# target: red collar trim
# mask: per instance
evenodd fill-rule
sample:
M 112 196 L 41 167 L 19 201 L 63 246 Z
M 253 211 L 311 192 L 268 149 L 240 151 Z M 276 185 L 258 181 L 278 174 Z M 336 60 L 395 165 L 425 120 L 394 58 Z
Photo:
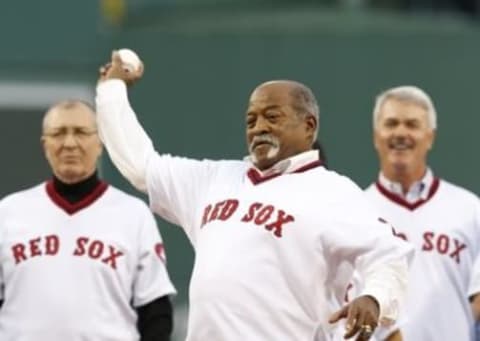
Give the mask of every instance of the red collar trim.
M 315 168 L 322 165 L 322 161 L 318 160 L 315 161 L 307 164 L 289 173 L 279 173 L 273 174 L 266 176 L 262 176 L 256 169 L 252 168 L 251 168 L 247 171 L 247 175 L 251 181 L 254 185 L 261 183 L 284 174 L 297 173 L 304 172 L 313 168 Z
M 74 204 L 71 203 L 66 200 L 56 191 L 52 179 L 46 183 L 46 191 L 51 200 L 59 207 L 63 210 L 70 215 L 72 215 L 95 202 L 106 190 L 108 188 L 108 184 L 104 181 L 100 181 L 99 183 L 90 194 L 88 194 L 85 198 Z
M 421 199 L 413 203 L 409 203 L 403 198 L 397 194 L 391 192 L 381 184 L 377 180 L 376 185 L 378 191 L 390 200 L 412 211 L 425 203 L 431 199 L 437 191 L 439 187 L 440 182 L 439 178 L 435 177 L 429 190 L 428 195 L 426 199 Z

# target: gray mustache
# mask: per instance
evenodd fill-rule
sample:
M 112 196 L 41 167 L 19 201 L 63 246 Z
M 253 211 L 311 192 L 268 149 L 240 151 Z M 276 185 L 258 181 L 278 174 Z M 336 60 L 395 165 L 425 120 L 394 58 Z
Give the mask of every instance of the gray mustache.
M 275 146 L 278 146 L 278 140 L 274 137 L 270 135 L 258 135 L 253 138 L 251 143 L 250 144 L 249 149 L 251 150 L 257 145 L 261 143 L 267 143 L 271 144 Z

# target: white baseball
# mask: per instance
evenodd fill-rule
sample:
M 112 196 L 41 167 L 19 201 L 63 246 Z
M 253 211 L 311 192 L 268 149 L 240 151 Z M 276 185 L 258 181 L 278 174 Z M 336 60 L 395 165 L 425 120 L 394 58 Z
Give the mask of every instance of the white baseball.
M 123 65 L 127 70 L 131 72 L 138 71 L 140 68 L 142 63 L 139 57 L 133 50 L 125 48 L 122 48 L 117 51 L 119 55 Z

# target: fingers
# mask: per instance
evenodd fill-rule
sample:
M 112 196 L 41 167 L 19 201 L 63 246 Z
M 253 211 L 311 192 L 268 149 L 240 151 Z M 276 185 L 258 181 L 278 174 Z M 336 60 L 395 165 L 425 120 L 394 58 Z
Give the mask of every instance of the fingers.
M 344 335 L 344 339 L 348 339 L 355 335 L 359 332 L 360 328 L 364 321 L 363 315 L 358 310 L 355 305 L 352 305 L 349 310 L 347 316 L 346 327 L 346 331 Z
M 365 341 L 369 340 L 378 324 L 378 315 L 377 308 L 374 302 L 369 298 L 361 297 L 363 298 L 358 298 L 353 301 L 343 309 L 347 308 L 346 316 L 346 328 L 344 336 L 345 339 L 349 339 L 356 336 L 355 341 Z
M 99 72 L 100 76 L 105 76 L 110 68 L 111 68 L 112 64 L 110 63 L 106 63 L 108 64 L 103 65 L 99 68 Z
M 360 331 L 356 339 L 356 341 L 368 341 L 371 337 L 373 333 L 374 329 L 373 327 L 368 324 L 364 324 L 360 326 Z
M 346 318 L 348 313 L 348 305 L 347 305 L 330 316 L 329 321 L 329 323 L 333 323 L 337 322 L 341 319 Z
M 99 83 L 109 79 L 119 79 L 124 81 L 128 86 L 132 85 L 138 81 L 143 76 L 144 70 L 144 66 L 142 62 L 140 66 L 137 70 L 132 70 L 124 66 L 119 54 L 118 51 L 114 50 L 111 55 L 111 60 L 108 64 L 102 65 L 99 69 Z

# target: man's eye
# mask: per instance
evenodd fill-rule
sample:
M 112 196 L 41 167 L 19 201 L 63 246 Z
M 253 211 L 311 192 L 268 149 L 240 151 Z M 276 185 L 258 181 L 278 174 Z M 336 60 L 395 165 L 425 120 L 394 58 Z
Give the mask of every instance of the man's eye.
M 65 135 L 65 132 L 61 131 L 58 131 L 54 132 L 50 135 L 53 137 L 60 137 Z
M 278 114 L 276 113 L 267 113 L 266 116 L 267 119 L 270 120 L 276 120 L 278 118 Z

